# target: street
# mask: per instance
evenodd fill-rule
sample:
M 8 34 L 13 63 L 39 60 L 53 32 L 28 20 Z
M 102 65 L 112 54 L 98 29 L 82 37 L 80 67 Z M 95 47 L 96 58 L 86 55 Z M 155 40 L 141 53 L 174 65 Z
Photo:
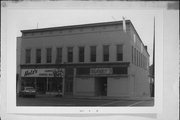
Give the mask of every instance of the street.
M 154 100 L 125 100 L 103 99 L 96 99 L 78 98 L 70 98 L 52 97 L 41 97 L 37 96 L 36 98 L 31 98 L 29 97 L 25 98 L 21 97 L 17 97 L 17 106 L 130 106 L 128 107 L 135 106 L 153 106 L 154 104 Z

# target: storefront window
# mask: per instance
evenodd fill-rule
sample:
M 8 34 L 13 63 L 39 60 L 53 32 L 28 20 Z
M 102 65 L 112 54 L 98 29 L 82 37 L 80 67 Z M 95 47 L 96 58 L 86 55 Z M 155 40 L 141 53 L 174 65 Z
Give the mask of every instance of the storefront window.
M 79 75 L 89 75 L 90 73 L 90 68 L 77 68 L 76 74 Z
M 127 67 L 114 67 L 113 70 L 113 74 L 128 74 L 128 70 Z

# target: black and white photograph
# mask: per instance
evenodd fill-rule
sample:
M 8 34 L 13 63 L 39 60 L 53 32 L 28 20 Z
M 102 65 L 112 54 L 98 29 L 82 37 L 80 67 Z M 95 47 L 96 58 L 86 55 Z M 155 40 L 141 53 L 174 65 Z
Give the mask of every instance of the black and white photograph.
M 57 25 L 65 20 L 58 20 L 56 27 L 44 27 L 44 24 L 55 24 L 52 19 L 48 19 L 48 21 L 34 20 L 33 23 L 37 23 L 36 28 L 32 29 L 27 27 L 19 31 L 22 35 L 17 37 L 17 77 L 16 81 L 17 99 L 17 106 L 154 106 L 154 63 L 153 59 L 155 36 L 155 16 L 144 15 L 142 16 L 125 17 L 120 14 L 102 16 L 98 18 L 91 15 L 91 23 L 86 14 L 78 15 L 79 12 L 84 13 L 81 11 L 77 10 L 68 12 L 65 17 L 68 21 L 67 25 Z M 89 11 L 89 15 L 98 12 L 95 14 L 105 13 L 110 11 Z M 139 24 L 139 28 L 142 33 L 138 33 L 133 24 Z M 77 21 L 81 17 L 83 22 Z M 144 20 L 141 19 L 146 16 L 148 17 Z M 73 23 L 76 25 L 69 25 L 68 23 Z M 73 17 L 73 19 L 68 19 L 69 17 Z M 70 21 L 76 21 L 76 23 Z M 72 16 L 67 15 L 68 13 Z
M 30 2 L 10 3 L 4 3 L 3 7 L 7 7 L 13 4 L 11 8 L 5 11 L 7 24 L 6 32 L 11 34 L 5 36 L 8 41 L 4 42 L 6 51 L 6 57 L 1 60 L 5 64 L 0 65 L 8 71 L 3 72 L 7 80 L 1 90 L 4 88 L 6 92 L 6 107 L 7 113 L 26 114 L 117 114 L 129 114 L 142 113 L 151 114 L 149 118 L 158 118 L 158 113 L 162 113 L 165 101 L 163 96 L 168 89 L 166 89 L 164 78 L 166 62 L 163 61 L 166 57 L 164 50 L 168 42 L 164 42 L 164 24 L 168 24 L 167 23 L 163 9 L 138 9 L 138 7 L 129 9 L 123 9 L 115 5 L 96 7 L 94 2 L 88 5 L 82 2 L 77 6 L 77 2 L 69 4 L 69 2 L 37 2 L 37 4 Z M 175 91 L 176 87 L 173 82 L 172 89 Z M 60 4 L 56 6 L 54 3 Z

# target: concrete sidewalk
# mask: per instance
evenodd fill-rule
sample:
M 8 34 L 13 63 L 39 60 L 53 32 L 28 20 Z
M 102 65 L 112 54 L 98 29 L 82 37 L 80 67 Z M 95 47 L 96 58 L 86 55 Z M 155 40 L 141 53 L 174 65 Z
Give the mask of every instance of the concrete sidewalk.
M 78 99 L 98 99 L 96 100 L 101 99 L 102 101 L 102 99 L 106 100 L 104 99 L 111 100 L 152 100 L 155 98 L 151 97 L 117 97 L 103 96 L 63 96 L 63 98 L 67 98 Z
M 38 94 L 37 97 L 46 97 L 44 98 L 49 97 L 49 98 L 52 97 L 62 98 L 66 98 L 69 99 L 67 98 L 72 99 L 85 99 L 100 100 L 152 100 L 155 98 L 153 97 L 118 97 L 104 96 L 62 96 L 62 97 L 54 95 L 44 94 Z

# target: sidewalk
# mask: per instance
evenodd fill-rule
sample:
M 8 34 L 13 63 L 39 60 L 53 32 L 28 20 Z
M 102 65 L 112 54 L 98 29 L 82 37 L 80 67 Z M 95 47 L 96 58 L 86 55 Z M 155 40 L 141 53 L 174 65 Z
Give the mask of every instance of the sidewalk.
M 69 99 L 67 98 L 72 99 L 85 99 L 100 100 L 138 100 L 136 101 L 140 100 L 149 101 L 147 100 L 152 100 L 155 98 L 151 97 L 118 97 L 104 96 L 67 96 L 59 97 L 55 95 L 47 94 L 38 94 L 37 97 L 39 96 L 40 97 L 46 97 L 44 98 L 49 97 L 56 98 L 54 97 L 61 98 L 65 98 Z
M 152 97 L 117 97 L 103 96 L 63 96 L 63 98 L 67 98 L 78 99 L 98 99 L 96 100 L 100 99 L 103 100 L 101 99 L 108 100 L 143 100 L 145 101 L 148 100 L 146 101 L 151 100 L 155 99 Z

